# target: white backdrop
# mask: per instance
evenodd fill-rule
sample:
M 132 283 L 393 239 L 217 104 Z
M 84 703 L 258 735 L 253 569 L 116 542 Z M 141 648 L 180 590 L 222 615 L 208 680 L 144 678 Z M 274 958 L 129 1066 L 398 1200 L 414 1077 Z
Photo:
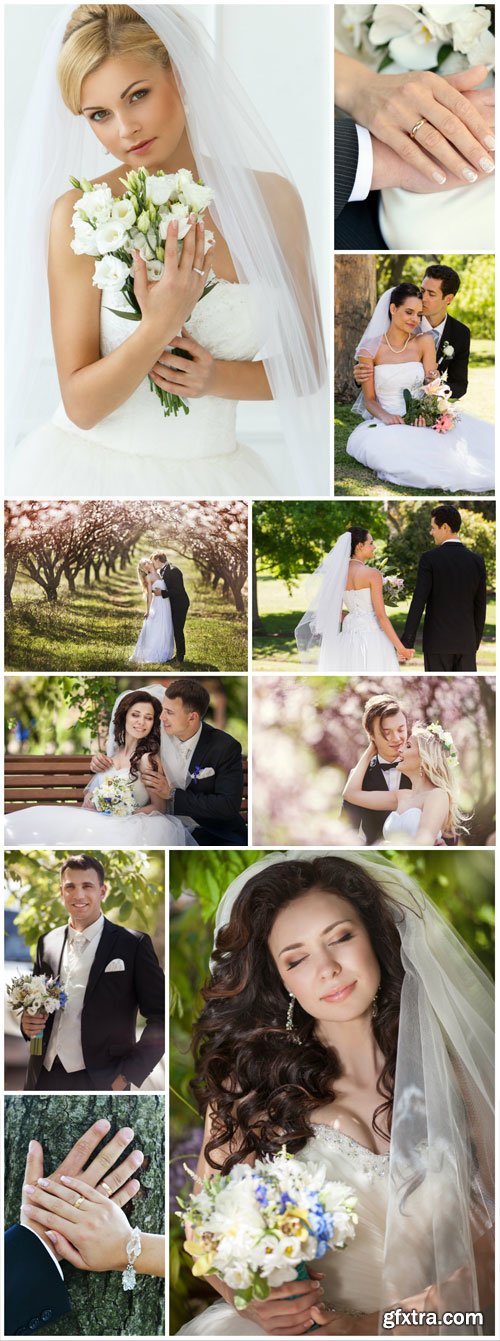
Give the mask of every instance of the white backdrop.
M 327 5 L 280 4 L 186 4 L 208 30 L 256 106 L 291 171 L 304 202 L 312 238 L 326 333 L 328 333 L 329 275 L 329 11 Z M 6 96 L 5 115 L 6 177 L 14 158 L 17 132 L 23 116 L 26 87 L 30 87 L 44 40 L 59 5 L 20 4 L 5 5 Z M 273 404 L 268 402 L 246 403 L 239 408 L 238 430 L 243 440 L 257 445 L 259 438 L 279 432 Z M 47 388 L 54 386 L 54 374 L 47 369 Z M 47 413 L 48 418 L 54 390 L 48 392 Z

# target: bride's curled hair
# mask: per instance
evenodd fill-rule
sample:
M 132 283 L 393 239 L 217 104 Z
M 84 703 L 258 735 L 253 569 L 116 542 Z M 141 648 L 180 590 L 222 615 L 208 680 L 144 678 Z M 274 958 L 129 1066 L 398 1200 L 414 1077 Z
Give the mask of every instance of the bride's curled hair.
M 377 1086 L 382 1100 L 373 1117 L 373 1131 L 387 1137 L 378 1120 L 383 1114 L 389 1133 L 391 1126 L 403 968 L 396 919 L 402 912 L 373 877 L 349 860 L 329 855 L 303 860 L 278 862 L 250 877 L 233 905 L 229 923 L 220 929 L 214 954 L 212 975 L 202 992 L 206 1003 L 194 1030 L 195 1078 L 191 1084 L 203 1113 L 210 1106 L 213 1132 L 204 1150 L 210 1166 L 221 1169 L 221 1157 L 213 1157 L 224 1145 L 231 1149 L 222 1166 L 225 1172 L 251 1154 L 276 1153 L 285 1142 L 290 1153 L 298 1153 L 313 1134 L 310 1115 L 319 1106 L 332 1102 L 342 1072 L 337 1050 L 320 1042 L 315 1032 L 316 1021 L 295 1000 L 294 1007 L 294 1030 L 302 1046 L 293 1046 L 285 1028 L 289 998 L 271 954 L 267 941 L 277 915 L 284 907 L 316 888 L 347 898 L 366 927 L 381 973 L 373 1031 L 385 1061 Z
M 464 821 L 468 818 L 459 806 L 455 779 L 458 762 L 458 757 L 449 734 L 439 730 L 439 735 L 431 726 L 417 722 L 412 729 L 412 734 L 415 738 L 419 754 L 422 772 L 432 785 L 445 791 L 448 799 L 448 814 L 444 829 L 445 834 L 455 837 L 458 832 L 466 830 Z
M 75 8 L 67 25 L 57 67 L 57 75 L 61 94 L 66 105 L 74 115 L 81 114 L 81 87 L 84 79 L 110 57 L 116 56 L 139 55 L 149 60 L 158 62 L 166 69 L 170 64 L 168 52 L 156 33 L 136 11 L 129 6 L 117 4 L 82 4 Z
M 126 724 L 126 718 L 129 711 L 135 704 L 144 703 L 151 705 L 154 711 L 154 719 L 150 732 L 136 743 L 136 747 L 130 761 L 130 775 L 134 780 L 138 775 L 140 760 L 145 754 L 149 754 L 153 769 L 156 768 L 155 757 L 160 754 L 161 736 L 161 705 L 160 701 L 145 691 L 137 690 L 125 695 L 118 705 L 114 719 L 114 727 L 116 744 L 121 747 L 125 744 Z

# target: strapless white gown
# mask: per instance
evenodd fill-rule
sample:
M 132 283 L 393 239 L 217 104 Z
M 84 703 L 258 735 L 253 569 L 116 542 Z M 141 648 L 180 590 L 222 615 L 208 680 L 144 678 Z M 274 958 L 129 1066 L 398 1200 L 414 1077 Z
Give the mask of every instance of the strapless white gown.
M 390 813 L 383 826 L 383 839 L 391 841 L 394 839 L 406 839 L 416 837 L 422 817 L 422 809 L 416 806 L 410 807 L 401 813 L 394 811 Z M 442 836 L 440 831 L 438 838 Z
M 495 489 L 493 426 L 471 416 L 462 413 L 457 427 L 444 435 L 430 428 L 419 428 L 408 425 L 386 425 L 374 418 L 359 424 L 350 436 L 347 445 L 347 453 L 376 473 L 379 478 L 398 485 L 479 493 Z M 424 371 L 422 363 L 411 361 L 398 364 L 383 364 L 375 367 L 375 392 L 380 404 L 389 414 L 405 414 L 404 389 L 423 385 Z
M 272 494 L 283 488 L 256 452 L 236 442 L 236 401 L 207 396 L 189 401 L 190 412 L 164 417 L 162 406 L 146 378 L 123 404 L 90 430 L 81 430 L 68 418 L 61 403 L 50 422 L 35 430 L 16 446 L 7 479 L 8 496 L 38 497 L 119 496 L 149 497 Z M 219 280 L 209 294 L 198 302 L 186 327 L 190 334 L 216 358 L 229 361 L 252 360 L 258 353 L 249 286 Z M 101 356 L 107 355 L 126 341 L 136 329 L 135 324 L 111 312 L 112 307 L 130 312 L 130 307 L 121 291 L 103 290 L 101 304 L 100 333 Z
M 325 1275 L 323 1304 L 340 1312 L 355 1314 L 376 1312 L 382 1305 L 382 1275 L 389 1182 L 389 1156 L 373 1153 L 331 1126 L 316 1124 L 314 1136 L 298 1154 L 300 1161 L 325 1164 L 328 1179 L 342 1181 L 352 1187 L 358 1199 L 356 1210 L 359 1218 L 355 1237 L 343 1251 L 328 1250 L 317 1266 Z M 439 1195 L 443 1216 L 447 1215 L 446 1188 L 439 1174 L 430 1172 L 414 1195 L 413 1214 L 401 1218 L 400 1254 L 402 1262 L 406 1263 L 409 1295 L 416 1280 L 431 1281 L 431 1241 L 428 1230 L 433 1198 Z M 221 1301 L 214 1304 L 182 1328 L 178 1334 L 209 1336 L 257 1336 L 266 1334 L 255 1322 L 245 1318 L 229 1305 Z M 453 1224 L 450 1218 L 450 1234 L 453 1234 Z
M 75 845 L 83 849 L 90 846 L 138 846 L 143 847 L 198 846 L 191 834 L 177 817 L 147 814 L 136 814 L 120 817 L 104 814 L 78 806 L 64 805 L 44 806 L 38 805 L 8 814 L 5 821 L 5 842 L 9 845 L 39 844 L 60 846 Z M 140 778 L 132 783 L 135 801 L 138 806 L 148 805 L 149 796 Z M 109 770 L 99 775 L 99 782 L 112 775 L 128 778 L 129 770 L 125 768 Z
M 142 626 L 131 660 L 138 664 L 156 664 L 170 661 L 174 653 L 174 634 L 170 600 L 162 597 L 152 595 L 150 611 Z M 152 585 L 153 592 L 167 589 L 165 582 L 159 578 Z
M 343 621 L 341 632 L 327 631 L 321 642 L 318 669 L 324 673 L 343 672 L 371 672 L 398 671 L 399 665 L 395 649 L 387 636 L 380 628 L 373 608 L 370 588 L 345 591 L 343 599 L 348 612 Z

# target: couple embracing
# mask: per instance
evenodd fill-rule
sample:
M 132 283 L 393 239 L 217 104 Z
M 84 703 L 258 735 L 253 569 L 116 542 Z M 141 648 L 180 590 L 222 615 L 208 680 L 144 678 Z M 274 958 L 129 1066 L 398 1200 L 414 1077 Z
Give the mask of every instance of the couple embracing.
M 140 634 L 130 660 L 137 664 L 150 665 L 173 662 L 175 648 L 175 664 L 182 669 L 185 657 L 185 639 L 184 628 L 190 603 L 185 587 L 182 571 L 170 563 L 165 551 L 158 551 L 150 556 L 140 559 L 137 568 L 138 578 L 146 597 L 146 612 Z
M 450 408 L 448 397 L 458 398 L 466 393 L 470 331 L 449 315 L 448 308 L 460 285 L 459 275 L 450 267 L 438 264 L 428 267 L 421 286 L 403 280 L 381 295 L 370 321 L 356 347 L 358 363 L 354 375 L 363 388 L 352 408 L 364 418 L 349 437 L 346 453 L 376 473 L 379 478 L 397 485 L 478 493 L 494 489 L 494 430 L 488 423 Z M 412 397 L 410 409 L 406 401 L 405 391 Z

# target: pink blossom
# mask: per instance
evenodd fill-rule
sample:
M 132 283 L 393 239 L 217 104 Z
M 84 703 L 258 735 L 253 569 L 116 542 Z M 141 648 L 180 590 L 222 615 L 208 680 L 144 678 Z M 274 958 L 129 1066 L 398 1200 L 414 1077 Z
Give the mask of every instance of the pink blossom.
M 453 417 L 448 413 L 442 413 L 434 425 L 435 431 L 443 433 L 449 431 L 454 425 Z

